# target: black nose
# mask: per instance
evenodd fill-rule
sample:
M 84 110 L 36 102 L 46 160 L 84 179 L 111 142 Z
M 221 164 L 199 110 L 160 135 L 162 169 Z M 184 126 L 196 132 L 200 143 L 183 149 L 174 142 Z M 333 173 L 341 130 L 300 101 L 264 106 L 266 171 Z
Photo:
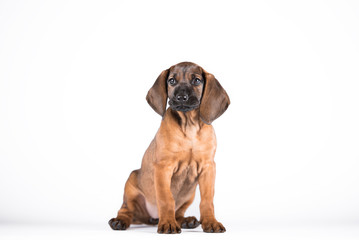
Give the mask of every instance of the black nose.
M 177 101 L 180 102 L 186 102 L 188 99 L 188 94 L 182 93 L 178 94 L 176 96 Z

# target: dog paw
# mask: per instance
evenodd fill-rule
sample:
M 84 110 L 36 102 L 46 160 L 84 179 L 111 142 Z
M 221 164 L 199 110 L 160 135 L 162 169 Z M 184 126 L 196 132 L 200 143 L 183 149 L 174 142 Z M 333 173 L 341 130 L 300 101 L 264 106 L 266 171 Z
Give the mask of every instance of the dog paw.
M 188 229 L 192 229 L 197 227 L 201 224 L 200 223 L 196 218 L 197 217 L 192 216 L 190 217 L 183 217 L 179 219 L 177 219 L 177 221 L 181 226 L 181 228 Z
M 203 222 L 202 220 L 202 228 L 204 232 L 211 233 L 222 233 L 226 231 L 225 227 L 219 222 L 215 220 L 208 221 L 204 220 Z
M 161 234 L 163 233 L 168 234 L 172 234 L 181 233 L 181 229 L 177 222 L 174 220 L 167 221 L 163 221 L 160 220 L 159 224 L 158 222 L 158 228 L 157 232 Z
M 114 230 L 125 230 L 129 227 L 130 223 L 127 219 L 115 218 L 111 218 L 113 219 L 110 219 L 108 223 L 109 223 L 110 227 Z
M 159 219 L 157 218 L 149 218 L 148 222 L 149 222 L 150 225 L 157 225 L 159 221 Z

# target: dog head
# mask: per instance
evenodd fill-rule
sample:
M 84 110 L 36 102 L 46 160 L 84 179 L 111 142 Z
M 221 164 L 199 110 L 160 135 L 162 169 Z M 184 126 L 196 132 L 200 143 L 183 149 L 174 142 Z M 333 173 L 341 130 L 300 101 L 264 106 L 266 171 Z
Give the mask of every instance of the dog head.
M 149 90 L 146 98 L 150 106 L 159 114 L 163 116 L 166 110 L 167 100 L 169 98 L 169 105 L 173 110 L 185 112 L 200 108 L 199 109 L 200 117 L 205 124 L 210 124 L 217 118 L 225 112 L 230 103 L 229 97 L 215 77 L 196 64 L 189 62 L 182 62 L 171 67 L 161 73 L 150 90 Z

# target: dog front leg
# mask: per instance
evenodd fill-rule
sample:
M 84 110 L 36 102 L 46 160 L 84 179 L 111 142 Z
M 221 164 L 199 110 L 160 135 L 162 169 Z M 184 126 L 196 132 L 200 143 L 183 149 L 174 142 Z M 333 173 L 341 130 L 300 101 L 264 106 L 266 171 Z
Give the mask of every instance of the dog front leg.
M 199 185 L 201 197 L 200 208 L 200 213 L 201 217 L 200 220 L 204 232 L 216 233 L 225 232 L 226 230 L 222 224 L 215 219 L 214 213 L 214 209 L 213 200 L 214 196 L 215 174 L 215 163 L 213 162 L 206 164 L 201 173 L 198 180 L 199 181 Z
M 155 174 L 154 181 L 156 194 L 156 198 L 159 214 L 158 233 L 180 233 L 181 229 L 177 222 L 175 218 L 175 201 L 171 192 L 171 180 L 173 173 L 173 167 L 168 165 L 168 163 L 157 163 L 155 166 L 154 176 Z

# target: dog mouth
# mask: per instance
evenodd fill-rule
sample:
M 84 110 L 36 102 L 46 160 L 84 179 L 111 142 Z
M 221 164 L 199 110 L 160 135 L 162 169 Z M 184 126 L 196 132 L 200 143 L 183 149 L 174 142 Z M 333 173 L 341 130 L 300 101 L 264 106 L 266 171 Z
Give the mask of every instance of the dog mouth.
M 186 112 L 190 111 L 199 107 L 199 104 L 184 104 L 173 101 L 169 101 L 169 104 L 172 109 L 176 111 Z
M 171 106 L 172 109 L 177 111 L 186 112 L 190 111 L 196 108 L 195 106 L 190 106 L 180 105 L 178 106 Z

